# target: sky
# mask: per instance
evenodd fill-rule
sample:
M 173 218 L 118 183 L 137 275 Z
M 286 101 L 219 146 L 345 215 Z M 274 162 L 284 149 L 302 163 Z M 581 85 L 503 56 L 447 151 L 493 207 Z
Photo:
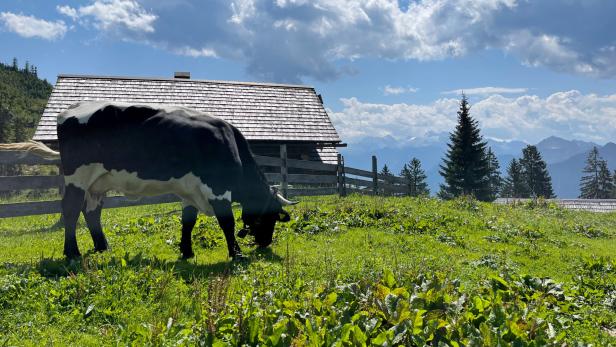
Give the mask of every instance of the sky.
M 460 96 L 463 91 L 471 102 L 471 113 L 479 122 L 484 136 L 498 141 L 520 140 L 533 144 L 550 135 L 602 143 L 616 140 L 616 4 L 613 0 L 368 0 L 364 1 L 350 0 L 115 0 L 3 0 L 0 4 L 0 61 L 10 63 L 15 56 L 22 66 L 26 60 L 37 66 L 39 75 L 54 83 L 57 75 L 66 73 L 79 74 L 160 77 L 172 77 L 174 71 L 190 71 L 193 79 L 204 79 L 273 82 L 312 85 L 322 95 L 329 114 L 343 141 L 351 145 L 367 137 L 396 139 L 402 143 L 411 139 L 428 140 L 453 130 Z

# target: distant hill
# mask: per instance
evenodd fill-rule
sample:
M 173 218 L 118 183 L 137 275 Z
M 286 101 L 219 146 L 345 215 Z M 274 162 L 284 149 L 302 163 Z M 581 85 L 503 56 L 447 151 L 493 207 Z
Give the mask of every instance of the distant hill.
M 377 155 L 379 171 L 382 167 L 386 163 L 391 171 L 397 175 L 404 164 L 414 156 L 420 159 L 427 176 L 427 181 L 432 193 L 436 193 L 443 180 L 439 173 L 439 167 L 447 147 L 448 134 L 431 134 L 425 139 L 412 139 L 402 143 L 392 138 L 365 138 L 342 149 L 346 165 L 357 168 L 370 169 L 371 165 L 371 155 Z M 579 184 L 588 151 L 594 146 L 598 147 L 600 155 L 607 161 L 611 170 L 616 169 L 616 143 L 609 143 L 604 146 L 599 146 L 594 143 L 576 140 L 566 140 L 552 135 L 536 144 L 548 166 L 553 183 L 554 191 L 559 198 L 577 198 L 579 194 Z M 493 150 L 498 158 L 503 176 L 511 159 L 520 157 L 522 149 L 528 144 L 521 141 L 499 141 L 488 139 L 488 144 Z
M 10 142 L 23 141 L 31 138 L 52 90 L 52 85 L 45 80 L 37 78 L 36 67 L 27 63 L 22 69 L 18 66 L 15 60 L 11 65 L 0 63 L 0 142 Z
M 567 160 L 571 157 L 581 153 L 586 153 L 591 150 L 595 143 L 576 140 L 567 140 L 555 136 L 551 136 L 541 141 L 536 145 L 546 163 L 551 164 Z

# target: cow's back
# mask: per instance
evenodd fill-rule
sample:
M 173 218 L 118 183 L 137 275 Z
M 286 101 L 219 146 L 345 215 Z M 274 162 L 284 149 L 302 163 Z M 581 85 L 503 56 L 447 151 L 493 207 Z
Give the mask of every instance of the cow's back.
M 241 163 L 236 144 L 232 125 L 203 113 L 184 108 L 148 105 L 131 105 L 95 102 L 77 104 L 58 117 L 58 137 L 64 175 L 69 177 L 81 168 L 93 168 L 94 172 L 122 172 L 137 175 L 140 180 L 165 181 L 182 178 L 188 174 L 192 174 L 208 185 L 216 195 L 223 194 L 236 185 L 241 173 Z

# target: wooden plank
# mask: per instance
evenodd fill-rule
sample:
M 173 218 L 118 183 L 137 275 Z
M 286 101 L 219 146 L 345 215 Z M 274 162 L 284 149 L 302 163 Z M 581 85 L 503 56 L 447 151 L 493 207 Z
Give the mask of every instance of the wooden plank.
M 280 158 L 271 157 L 265 156 L 260 156 L 256 155 L 254 156 L 255 160 L 259 166 L 270 166 L 279 167 L 281 166 L 281 162 Z
M 321 163 L 322 162 L 311 161 L 292 159 L 287 159 L 287 168 L 296 168 L 312 170 L 317 171 L 334 172 L 337 170 L 337 166 L 333 164 Z M 280 167 L 282 162 L 280 158 L 271 157 L 265 156 L 261 156 L 255 155 L 254 157 L 258 165 L 263 166 L 267 166 Z
M 405 179 L 401 177 L 393 176 L 386 176 L 379 174 L 378 175 L 379 179 L 386 183 L 390 183 L 388 184 L 394 183 L 405 184 L 407 183 Z
M 364 177 L 371 178 L 372 178 L 372 172 L 370 171 L 360 169 L 349 167 L 345 167 L 345 173 L 347 174 Z
M 53 201 L 23 202 L 19 203 L 4 204 L 0 204 L 0 218 L 17 217 L 33 215 L 60 213 L 61 209 L 60 200 L 55 200 Z
M 299 174 L 288 174 L 288 183 L 293 184 L 336 184 L 338 178 L 334 175 L 321 175 Z M 266 178 L 269 184 L 279 184 L 281 181 L 281 173 L 265 173 Z
M 305 196 L 328 195 L 335 195 L 337 192 L 337 188 L 308 188 L 302 189 L 296 188 L 292 188 L 290 189 L 289 190 L 289 196 Z
M 289 174 L 288 179 L 289 183 L 294 184 L 292 183 L 301 184 L 336 184 L 338 178 L 334 175 L 321 175 L 299 174 Z
M 370 188 L 364 189 L 351 188 L 347 188 L 347 191 L 350 193 L 355 193 L 365 195 L 373 195 L 373 193 L 371 189 Z
M 382 183 L 381 182 L 380 187 L 386 191 L 398 193 L 408 193 L 408 187 L 401 185 L 394 185 L 386 183 Z
M 300 160 L 294 159 L 288 159 L 287 164 L 289 168 L 296 168 L 312 170 L 318 171 L 331 172 L 333 173 L 337 171 L 337 165 L 324 163 L 313 161 Z
M 59 188 L 63 181 L 63 176 L 54 175 L 52 176 L 0 176 L 0 191 L 15 191 L 29 189 L 40 189 Z
M 28 202 L 5 204 L 0 204 L 0 218 L 17 217 L 33 215 L 52 214 L 61 212 L 61 200 L 55 200 L 51 201 Z M 174 195 L 168 194 L 170 195 L 165 195 L 149 197 L 145 197 L 139 200 L 134 201 L 122 196 L 112 197 L 108 197 L 104 199 L 104 208 L 116 208 L 133 206 L 148 205 L 175 202 L 181 201 L 180 199 Z
M 347 177 L 345 179 L 345 183 L 348 184 L 352 185 L 368 187 L 372 187 L 372 181 L 365 180 Z
M 0 164 L 12 164 L 35 165 L 56 165 L 60 164 L 60 160 L 47 160 L 39 157 L 30 153 L 21 151 L 0 151 Z

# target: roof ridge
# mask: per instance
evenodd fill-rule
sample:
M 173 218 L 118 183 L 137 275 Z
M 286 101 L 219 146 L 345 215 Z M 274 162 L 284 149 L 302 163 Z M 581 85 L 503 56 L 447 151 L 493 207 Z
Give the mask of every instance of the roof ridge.
M 286 84 L 278 83 L 256 82 L 233 81 L 219 80 L 189 79 L 175 78 L 151 77 L 125 76 L 84 75 L 74 74 L 59 74 L 56 78 L 76 78 L 99 79 L 135 80 L 154 81 L 165 81 L 188 82 L 212 83 L 237 85 L 260 86 L 278 87 L 289 88 L 310 89 L 314 90 L 314 86 L 304 85 Z

